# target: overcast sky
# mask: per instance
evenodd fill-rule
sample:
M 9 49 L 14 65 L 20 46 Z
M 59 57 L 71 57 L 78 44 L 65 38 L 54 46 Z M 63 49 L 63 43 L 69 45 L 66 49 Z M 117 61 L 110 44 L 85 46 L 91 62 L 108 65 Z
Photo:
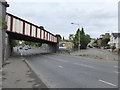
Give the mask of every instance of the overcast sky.
M 7 11 L 7 12 L 20 17 L 33 23 L 39 26 L 44 26 L 44 28 L 54 34 L 61 34 L 59 35 L 66 37 L 64 38 L 68 38 L 69 34 L 75 34 L 78 27 L 79 26 L 75 25 L 71 24 L 71 22 L 80 24 L 80 28 L 83 27 L 84 27 L 85 31 L 85 33 L 89 34 L 92 38 L 96 38 L 99 37 L 100 34 L 103 34 L 107 32 L 117 32 L 118 30 L 118 1 L 120 0 L 7 0 L 8 4 L 10 4 L 10 6 Z

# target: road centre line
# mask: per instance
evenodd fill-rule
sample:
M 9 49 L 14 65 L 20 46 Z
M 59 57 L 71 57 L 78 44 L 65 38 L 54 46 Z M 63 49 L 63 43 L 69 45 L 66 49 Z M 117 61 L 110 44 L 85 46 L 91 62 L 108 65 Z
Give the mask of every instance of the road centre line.
M 116 68 L 120 68 L 120 67 L 116 66 L 113 67 Z
M 117 85 L 111 83 L 103 80 L 99 80 L 99 81 L 112 86 L 116 87 Z
M 84 67 L 93 68 L 95 67 L 84 64 L 74 63 L 75 65 L 79 65 Z
M 56 61 L 67 62 L 69 62 L 61 59 L 56 59 L 51 57 L 45 56 L 46 57 L 50 58 L 51 59 L 55 59 Z
M 57 67 L 62 68 L 64 67 L 60 65 Z
M 119 74 L 120 72 L 116 71 L 113 72 Z
M 69 62 L 61 59 L 57 59 L 57 61 L 67 62 Z
M 74 63 L 73 64 L 85 67 L 93 69 L 95 69 L 95 67 L 93 66 L 88 65 L 84 64 Z M 53 59 L 57 61 L 64 62 L 68 62 L 68 61 L 61 59 L 56 58 L 58 59 L 56 59 L 52 57 L 46 56 L 44 57 L 49 57 L 47 58 Z M 120 73 L 120 72 L 113 72 L 116 73 Z M 113 67 L 118 67 L 116 66 L 115 66 Z M 71 61 L 70 63 L 72 64 Z
M 118 66 L 114 66 L 114 68 L 118 68 Z
M 85 64 L 73 63 L 73 64 L 82 66 L 90 68 L 94 69 L 93 68 L 95 67 L 91 66 Z M 69 62 L 61 59 L 60 59 L 56 59 L 56 61 L 67 62 Z M 47 58 L 53 59 L 55 58 L 49 57 Z M 58 67 L 63 68 L 62 66 L 58 66 Z M 47 57 L 46 55 L 45 57 Z
M 73 64 L 78 65 L 90 68 L 94 68 L 95 67 L 83 64 L 75 63 Z M 55 59 L 58 61 L 65 62 L 69 62 L 61 59 L 60 59 Z M 47 58 L 53 59 L 55 58 L 49 57 Z M 46 57 L 47 57 L 47 56 L 46 55 Z

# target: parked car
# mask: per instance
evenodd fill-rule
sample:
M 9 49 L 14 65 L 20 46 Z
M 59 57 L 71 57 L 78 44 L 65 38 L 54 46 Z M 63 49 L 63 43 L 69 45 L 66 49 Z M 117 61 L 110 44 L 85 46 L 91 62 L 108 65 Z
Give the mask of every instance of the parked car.
M 25 48 L 25 50 L 28 50 L 28 48 Z
M 31 49 L 30 45 L 29 47 L 28 45 L 28 49 Z
M 110 49 L 110 46 L 105 46 L 104 49 Z
M 28 50 L 28 46 L 24 46 L 24 50 Z
M 63 47 L 59 46 L 59 49 L 62 50 L 66 50 L 66 47 Z
M 23 49 L 23 46 L 19 46 L 19 49 Z

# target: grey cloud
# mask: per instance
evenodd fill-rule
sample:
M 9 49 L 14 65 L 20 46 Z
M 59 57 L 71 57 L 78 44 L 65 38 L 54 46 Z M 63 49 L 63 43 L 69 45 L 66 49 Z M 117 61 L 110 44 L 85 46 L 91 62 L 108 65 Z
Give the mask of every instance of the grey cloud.
M 41 25 L 45 26 L 45 28 L 54 33 L 60 33 L 67 37 L 69 33 L 75 33 L 78 26 L 72 25 L 69 23 L 74 22 L 81 24 L 79 25 L 85 27 L 86 33 L 90 34 L 93 37 L 97 37 L 99 33 L 105 32 L 106 26 L 108 30 L 109 29 L 116 29 L 115 25 L 118 23 L 113 23 L 117 21 L 117 11 L 114 11 L 114 9 L 110 10 L 112 9 L 102 7 L 102 8 L 96 6 L 98 6 L 97 4 L 85 3 L 84 4 L 78 3 L 12 3 L 10 9 L 9 7 L 8 11 L 27 20 L 37 24 L 37 25 Z M 114 8 L 114 6 L 111 7 Z M 92 33 L 91 31 L 92 29 Z

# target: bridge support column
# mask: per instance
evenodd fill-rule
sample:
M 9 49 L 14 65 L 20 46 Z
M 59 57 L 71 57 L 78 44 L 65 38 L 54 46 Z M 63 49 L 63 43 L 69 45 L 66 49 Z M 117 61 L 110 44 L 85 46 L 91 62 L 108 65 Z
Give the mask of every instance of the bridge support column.
M 5 55 L 4 59 L 5 58 L 4 60 L 6 60 L 10 57 L 8 56 L 11 56 L 12 52 L 12 48 L 13 50 L 12 46 L 11 42 L 12 43 L 10 36 L 6 34 L 5 43 L 5 50 L 4 57 Z
M 6 13 L 6 7 L 8 7 L 9 6 L 6 1 L 2 0 L 0 0 L 0 67 L 1 69 L 3 62 L 4 64 L 4 59 L 5 45 L 5 41 L 6 27 L 5 19 Z
M 48 44 L 48 51 L 52 53 L 56 53 L 58 50 L 58 44 Z

